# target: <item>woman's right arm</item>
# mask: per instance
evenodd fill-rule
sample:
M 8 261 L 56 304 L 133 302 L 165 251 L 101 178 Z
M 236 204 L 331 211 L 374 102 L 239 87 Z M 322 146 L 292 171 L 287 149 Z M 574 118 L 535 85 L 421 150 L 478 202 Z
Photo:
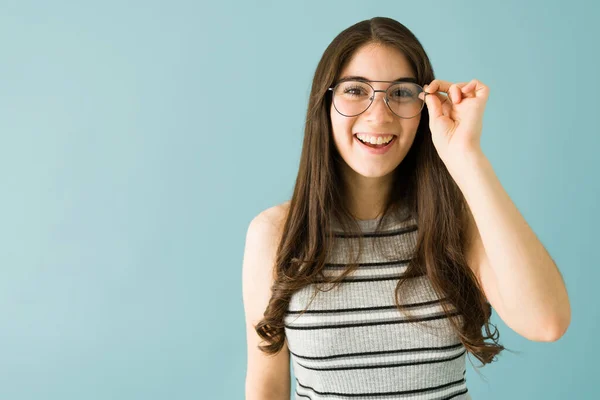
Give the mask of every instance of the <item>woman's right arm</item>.
M 281 205 L 270 208 L 257 215 L 251 222 L 247 230 L 242 272 L 243 299 L 246 323 L 247 351 L 247 368 L 245 384 L 246 400 L 289 400 L 291 387 L 290 368 L 290 356 L 286 342 L 280 352 L 275 355 L 269 355 L 260 351 L 257 347 L 261 339 L 256 332 L 254 327 L 262 317 L 271 295 L 271 287 L 273 283 L 275 254 L 281 235 L 281 230 L 285 208 Z

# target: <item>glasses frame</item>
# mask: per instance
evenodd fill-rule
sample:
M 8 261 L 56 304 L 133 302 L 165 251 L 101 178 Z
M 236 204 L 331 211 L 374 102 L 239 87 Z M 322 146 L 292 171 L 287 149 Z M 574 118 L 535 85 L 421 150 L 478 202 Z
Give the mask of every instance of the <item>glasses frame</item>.
M 423 109 L 425 104 L 425 96 L 420 110 L 414 115 L 410 117 L 404 117 L 399 115 L 393 111 L 389 104 L 389 91 L 395 84 L 408 83 L 418 86 L 424 94 L 424 96 L 432 94 L 425 92 L 423 87 L 415 82 L 405 81 L 392 81 L 370 80 L 372 81 L 356 79 L 342 79 L 333 86 L 327 89 L 332 92 L 332 103 L 337 112 L 341 115 L 347 117 L 355 117 L 365 112 L 370 108 L 374 101 L 375 95 L 378 92 L 385 92 L 384 101 L 388 108 L 392 113 L 400 118 L 407 119 L 411 119 L 419 115 Z M 335 89 L 342 83 L 352 81 L 364 83 L 371 87 L 373 91 L 369 105 L 360 113 L 352 115 L 347 115 L 340 112 L 335 105 Z M 385 90 L 377 90 L 369 83 L 376 82 L 390 83 L 390 86 Z

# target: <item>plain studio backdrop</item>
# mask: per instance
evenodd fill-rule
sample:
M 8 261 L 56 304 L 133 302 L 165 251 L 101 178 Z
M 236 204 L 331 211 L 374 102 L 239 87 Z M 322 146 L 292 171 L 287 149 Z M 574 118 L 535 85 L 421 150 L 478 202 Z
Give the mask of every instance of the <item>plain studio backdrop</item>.
M 598 86 L 599 5 L 592 1 L 451 1 L 303 1 L 217 2 L 147 1 L 1 1 L 0 6 L 0 399 L 21 400 L 243 399 L 246 364 L 246 349 L 241 277 L 243 247 L 249 221 L 262 210 L 290 198 L 297 171 L 311 79 L 323 50 L 340 31 L 359 21 L 377 16 L 393 17 L 413 31 L 429 53 L 437 78 L 457 82 L 477 78 L 490 87 L 481 143 L 504 187 L 559 266 L 570 295 L 573 322 L 558 342 L 530 342 L 509 329 L 493 312 L 492 321 L 501 332 L 500 343 L 521 353 L 504 352 L 478 375 L 467 360 L 467 385 L 474 399 L 589 399 L 596 398 L 599 266 L 598 255 L 600 140 Z

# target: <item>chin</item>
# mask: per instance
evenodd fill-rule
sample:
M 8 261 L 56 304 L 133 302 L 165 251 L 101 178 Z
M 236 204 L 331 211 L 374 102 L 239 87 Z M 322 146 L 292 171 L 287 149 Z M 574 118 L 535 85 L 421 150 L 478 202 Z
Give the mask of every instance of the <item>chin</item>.
M 354 168 L 353 169 L 356 173 L 364 177 L 369 178 L 381 178 L 386 176 L 393 172 L 396 168 L 365 168 L 363 165 L 362 167 Z

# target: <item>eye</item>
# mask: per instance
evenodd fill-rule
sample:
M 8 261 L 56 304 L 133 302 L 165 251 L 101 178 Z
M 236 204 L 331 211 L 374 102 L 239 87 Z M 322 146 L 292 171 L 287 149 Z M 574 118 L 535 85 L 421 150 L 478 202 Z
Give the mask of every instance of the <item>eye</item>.
M 395 97 L 413 97 L 414 95 L 414 93 L 413 92 L 409 90 L 404 88 L 400 88 L 393 91 L 392 92 L 392 96 Z
M 354 87 L 346 87 L 343 92 L 344 94 L 353 95 L 359 95 L 363 93 L 364 93 L 364 91 L 362 87 L 356 86 L 352 86 Z
M 418 91 L 415 85 L 407 84 L 403 84 L 392 87 L 390 90 L 390 94 L 389 97 L 391 101 L 402 103 L 408 102 L 412 102 L 418 99 Z

